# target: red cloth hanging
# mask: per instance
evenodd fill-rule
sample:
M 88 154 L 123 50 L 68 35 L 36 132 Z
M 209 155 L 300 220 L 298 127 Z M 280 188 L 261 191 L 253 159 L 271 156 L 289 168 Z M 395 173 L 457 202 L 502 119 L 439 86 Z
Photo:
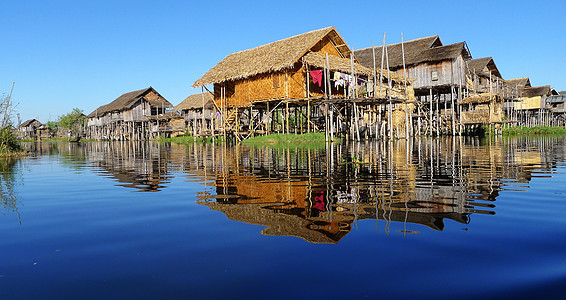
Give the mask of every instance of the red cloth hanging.
M 323 71 L 321 70 L 313 70 L 309 72 L 313 79 L 313 83 L 319 85 L 319 87 L 322 87 L 322 75 Z

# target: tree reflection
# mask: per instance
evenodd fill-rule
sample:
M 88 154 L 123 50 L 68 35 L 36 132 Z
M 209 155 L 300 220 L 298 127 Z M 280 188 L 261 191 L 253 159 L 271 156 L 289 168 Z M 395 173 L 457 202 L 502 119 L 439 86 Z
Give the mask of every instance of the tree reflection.
M 9 157 L 0 159 L 0 196 L 1 206 L 4 213 L 8 213 L 17 212 L 18 204 L 18 200 L 16 192 L 16 187 L 21 180 L 16 172 L 16 167 L 18 163 L 19 159 Z

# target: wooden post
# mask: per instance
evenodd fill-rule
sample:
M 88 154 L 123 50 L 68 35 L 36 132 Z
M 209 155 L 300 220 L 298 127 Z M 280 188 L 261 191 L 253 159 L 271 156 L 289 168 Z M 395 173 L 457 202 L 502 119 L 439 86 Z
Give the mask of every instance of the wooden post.
M 376 85 L 377 81 L 376 68 L 376 63 L 375 50 L 375 46 L 376 45 L 372 44 L 372 49 L 373 67 L 373 84 L 372 95 L 375 99 L 376 93 Z
M 326 54 L 326 67 L 327 71 L 326 73 L 325 82 L 327 83 L 328 89 L 328 98 L 329 100 L 332 96 L 330 76 L 330 69 L 328 53 L 324 53 Z
M 386 47 L 385 42 L 385 31 L 383 34 L 383 40 L 382 53 L 380 71 L 380 84 L 379 97 L 382 98 L 382 91 L 383 73 L 383 68 L 385 51 Z
M 452 118 L 451 127 L 452 135 L 454 136 L 456 135 L 455 120 L 454 102 L 454 86 L 451 86 L 451 120 Z
M 285 130 L 288 135 L 289 133 L 289 104 L 288 100 L 285 100 L 286 105 L 285 116 Z
M 402 55 L 403 65 L 404 85 L 405 93 L 404 91 L 405 99 L 405 131 L 405 137 L 408 138 L 409 136 L 409 125 L 408 108 L 407 101 L 408 103 L 407 85 L 406 80 L 407 78 L 406 71 L 404 47 L 403 34 L 401 31 L 401 37 Z
M 306 65 L 306 76 L 307 94 L 307 132 L 311 132 L 310 116 L 311 112 L 310 103 L 310 85 L 309 72 L 308 65 Z
M 388 111 L 389 117 L 388 115 L 389 133 L 389 138 L 392 139 L 393 137 L 393 129 L 392 108 L 392 97 L 391 93 L 392 87 L 392 83 L 390 73 L 390 69 L 388 57 L 388 51 L 387 46 L 385 46 L 385 50 L 386 64 L 387 69 L 388 93 Z
M 330 127 L 330 140 L 331 142 L 334 141 L 334 127 L 333 114 L 333 110 L 331 106 L 329 113 Z
M 429 115 L 430 133 L 432 136 L 433 130 L 433 97 L 432 88 L 430 88 L 430 94 L 429 92 L 430 97 L 429 110 L 430 108 Z
M 269 108 L 269 101 L 267 101 L 267 113 L 270 114 L 265 116 L 266 122 L 266 132 L 268 136 L 270 133 L 270 127 L 271 126 L 267 125 L 273 122 L 272 117 L 272 115 Z M 269 118 L 270 120 L 267 119 Z
M 249 116 L 249 134 L 252 138 L 253 136 L 254 125 L 253 122 L 253 105 L 250 105 Z
M 328 130 L 329 125 L 328 118 L 328 104 L 327 102 L 324 106 L 325 112 L 324 111 L 325 123 L 325 141 L 327 142 L 329 141 Z
M 437 92 L 436 95 L 436 136 L 440 136 L 440 126 L 442 126 L 442 116 L 440 113 L 440 92 Z
M 352 80 L 350 83 L 350 98 L 353 99 L 357 98 L 355 92 L 355 85 L 357 85 L 356 79 L 354 77 L 354 59 L 353 55 L 350 55 L 351 69 L 351 75 Z
M 354 102 L 353 106 L 354 108 L 354 118 L 355 124 L 356 136 L 358 143 L 361 139 L 360 140 L 359 124 L 358 111 L 356 103 Z

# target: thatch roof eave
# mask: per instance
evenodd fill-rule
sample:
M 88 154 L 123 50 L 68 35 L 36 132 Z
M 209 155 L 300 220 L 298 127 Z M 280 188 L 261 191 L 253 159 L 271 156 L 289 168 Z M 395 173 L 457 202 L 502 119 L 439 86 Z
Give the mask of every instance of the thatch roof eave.
M 351 50 L 339 50 L 338 47 L 348 47 L 333 26 L 301 34 L 274 42 L 238 52 L 230 54 L 205 73 L 204 75 L 193 83 L 192 87 L 199 87 L 216 83 L 245 79 L 256 75 L 277 72 L 293 68 L 300 59 L 318 43 L 327 36 L 335 44 L 334 39 L 338 40 L 340 44 L 335 46 L 338 52 L 351 54 Z

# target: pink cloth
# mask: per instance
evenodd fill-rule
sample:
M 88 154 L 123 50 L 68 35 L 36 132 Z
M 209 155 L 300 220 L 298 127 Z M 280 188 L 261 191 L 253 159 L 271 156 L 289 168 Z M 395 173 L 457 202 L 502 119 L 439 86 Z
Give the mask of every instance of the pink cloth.
M 309 72 L 313 79 L 313 83 L 316 84 L 318 84 L 320 88 L 322 85 L 322 70 L 314 70 Z
M 326 211 L 325 206 L 324 199 L 323 195 L 319 195 L 321 196 L 315 196 L 314 199 L 315 205 L 314 203 L 313 208 L 315 208 L 319 210 L 320 211 Z

